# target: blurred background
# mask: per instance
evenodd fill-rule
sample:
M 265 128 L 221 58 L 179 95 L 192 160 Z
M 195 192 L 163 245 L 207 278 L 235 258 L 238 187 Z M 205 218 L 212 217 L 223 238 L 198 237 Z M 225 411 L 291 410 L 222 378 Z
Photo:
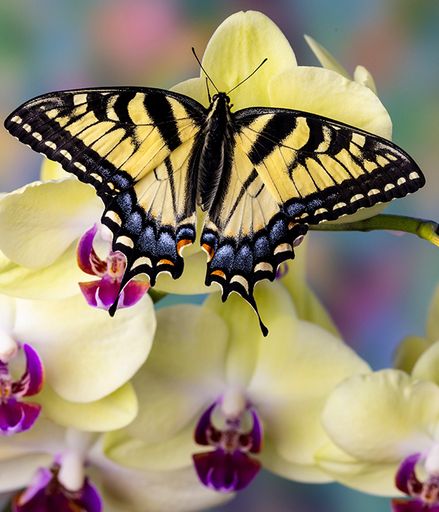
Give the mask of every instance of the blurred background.
M 386 211 L 439 220 L 439 145 L 437 141 L 439 112 L 439 2 L 435 0 L 370 0 L 366 2 L 347 0 L 284 0 L 227 0 L 223 1 L 169 0 L 12 0 L 0 1 L 0 115 L 2 119 L 23 101 L 41 93 L 59 89 L 105 85 L 141 85 L 167 87 L 200 73 L 189 48 L 193 45 L 201 55 L 211 34 L 223 19 L 237 10 L 255 9 L 264 12 L 280 26 L 293 46 L 300 64 L 318 65 L 302 36 L 309 33 L 333 53 L 350 72 L 360 63 L 372 72 L 381 98 L 394 122 L 394 141 L 413 156 L 425 173 L 428 185 L 414 196 L 393 203 Z M 423 334 L 426 314 L 433 290 L 439 282 L 439 250 L 412 236 L 375 232 L 367 234 L 314 233 L 310 235 L 309 262 L 310 281 L 331 313 L 348 343 L 376 369 L 390 365 L 395 346 L 407 334 Z M 235 500 L 216 511 L 293 512 L 380 512 L 389 510 L 388 501 L 358 493 L 337 485 L 317 486 L 296 484 L 263 473 L 254 485 Z M 2 127 L 0 131 L 0 191 L 8 191 L 36 179 L 42 158 L 14 140 Z

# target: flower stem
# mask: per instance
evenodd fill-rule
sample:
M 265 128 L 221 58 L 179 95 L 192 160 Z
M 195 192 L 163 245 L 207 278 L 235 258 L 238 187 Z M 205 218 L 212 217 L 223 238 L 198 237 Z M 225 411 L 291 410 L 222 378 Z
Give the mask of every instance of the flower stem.
M 320 231 L 360 231 L 387 230 L 404 232 L 414 234 L 423 239 L 439 247 L 439 224 L 434 221 L 403 216 L 385 214 L 381 214 L 370 218 L 356 222 L 335 224 L 324 223 L 312 226 L 309 229 Z
M 155 290 L 151 288 L 152 289 L 149 289 L 148 293 L 152 300 L 154 304 L 155 304 L 166 297 L 168 294 L 168 293 Z

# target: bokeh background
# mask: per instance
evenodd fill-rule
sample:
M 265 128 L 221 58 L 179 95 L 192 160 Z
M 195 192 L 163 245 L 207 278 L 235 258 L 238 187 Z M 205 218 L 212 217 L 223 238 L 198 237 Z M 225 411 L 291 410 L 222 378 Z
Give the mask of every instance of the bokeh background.
M 239 10 L 254 9 L 263 11 L 279 25 L 289 39 L 301 64 L 318 65 L 303 38 L 304 33 L 310 34 L 330 50 L 351 72 L 358 63 L 364 65 L 374 74 L 380 97 L 388 109 L 394 122 L 394 140 L 416 159 L 426 175 L 428 185 L 414 196 L 392 203 L 387 212 L 439 219 L 439 143 L 439 2 L 435 0 L 301 0 L 240 0 L 213 1 L 180 0 L 1 0 L 0 5 L 0 115 L 2 119 L 24 100 L 47 91 L 85 86 L 112 85 L 143 85 L 168 87 L 199 72 L 190 50 L 193 45 L 201 55 L 212 32 L 225 17 Z M 333 316 L 346 341 L 377 369 L 390 365 L 395 346 L 406 334 L 422 334 L 429 302 L 434 288 L 439 282 L 439 249 L 411 236 L 388 233 L 314 233 L 310 235 L 309 262 L 309 280 Z M 235 500 L 217 511 L 294 512 L 380 512 L 389 510 L 389 501 L 358 493 L 337 485 L 318 486 L 297 484 L 263 473 L 252 486 Z M 22 146 L 0 127 L 0 190 L 8 191 L 37 178 L 41 157 Z

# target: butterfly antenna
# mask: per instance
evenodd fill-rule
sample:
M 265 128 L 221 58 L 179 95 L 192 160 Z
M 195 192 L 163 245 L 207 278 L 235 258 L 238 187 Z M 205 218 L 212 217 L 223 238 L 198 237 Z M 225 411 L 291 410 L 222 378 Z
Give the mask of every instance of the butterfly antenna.
M 256 68 L 253 72 L 235 86 L 230 90 L 226 93 L 228 95 L 237 88 L 245 82 L 255 74 L 265 63 L 268 59 L 269 58 L 265 58 Z
M 206 83 L 208 98 L 210 104 L 211 102 L 211 96 L 209 88 L 209 82 L 207 76 L 206 79 Z
M 206 77 L 211 83 L 217 92 L 219 93 L 219 91 L 215 84 L 206 71 L 202 65 L 201 62 L 196 53 L 194 47 L 192 47 L 192 52 L 197 62 L 202 70 L 206 76 Z M 210 94 L 209 95 L 210 97 Z

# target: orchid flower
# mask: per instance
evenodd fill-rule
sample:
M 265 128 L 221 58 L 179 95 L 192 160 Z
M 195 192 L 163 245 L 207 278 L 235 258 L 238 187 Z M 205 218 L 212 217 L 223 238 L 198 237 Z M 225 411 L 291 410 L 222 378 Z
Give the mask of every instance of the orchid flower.
M 387 138 L 391 137 L 391 122 L 388 113 L 378 98 L 370 88 L 333 69 L 298 65 L 293 51 L 285 36 L 269 18 L 259 12 L 250 11 L 233 14 L 218 27 L 208 43 L 202 61 L 203 67 L 208 71 L 219 90 L 229 91 L 256 68 L 264 58 L 269 59 L 256 74 L 230 94 L 234 109 L 256 106 L 286 107 L 311 112 L 339 120 Z M 79 282 L 84 281 L 84 275 L 76 265 L 76 250 L 79 239 L 99 221 L 103 208 L 93 189 L 65 173 L 54 162 L 45 164 L 41 181 L 32 183 L 7 195 L 0 200 L 0 292 L 27 298 L 62 298 L 75 294 Z M 166 275 L 160 275 L 156 286 L 158 290 L 174 293 L 208 293 L 216 291 L 215 287 L 204 286 L 205 256 L 196 243 L 185 250 L 185 270 L 182 277 L 176 281 Z M 201 75 L 197 78 L 193 78 L 176 85 L 173 89 L 208 105 L 208 98 L 205 77 Z M 381 205 L 355 213 L 355 219 L 374 215 L 385 206 Z M 99 302 L 95 284 L 86 289 L 89 303 Z M 353 220 L 349 215 L 344 221 Z
M 126 469 L 117 465 L 106 458 L 102 453 L 99 435 L 70 428 L 65 429 L 43 418 L 34 429 L 7 441 L 0 440 L 0 461 L 2 468 L 0 479 L 0 493 L 13 493 L 12 504 L 12 512 L 56 511 L 63 512 L 78 510 L 86 512 L 143 512 L 147 510 L 155 512 L 167 512 L 172 509 L 178 512 L 191 511 L 215 505 L 226 499 L 200 487 L 194 472 L 188 470 L 164 472 L 144 472 Z
M 41 409 L 45 416 L 63 425 L 94 431 L 103 431 L 121 427 L 132 421 L 137 412 L 137 401 L 132 385 L 128 382 L 148 356 L 155 330 L 155 315 L 151 299 L 146 296 L 132 308 L 122 311 L 113 319 L 101 311 L 89 307 L 78 293 L 72 297 L 57 301 L 15 299 L 0 295 L 0 433 L 8 435 L 30 429 L 37 420 Z
M 139 398 L 139 414 L 133 422 L 122 430 L 105 434 L 105 453 L 117 463 L 142 470 L 173 470 L 187 468 L 193 463 L 202 484 L 217 491 L 232 492 L 244 488 L 252 481 L 262 466 L 287 478 L 310 482 L 324 482 L 331 479 L 314 463 L 314 452 L 328 441 L 318 419 L 327 395 L 336 384 L 350 375 L 369 371 L 368 366 L 334 335 L 322 327 L 299 318 L 287 289 L 279 281 L 269 285 L 262 282 L 256 293 L 261 312 L 270 324 L 270 334 L 268 340 L 263 337 L 249 307 L 233 295 L 224 306 L 218 294 L 211 295 L 203 306 L 181 305 L 157 310 L 158 326 L 154 345 L 146 363 L 134 378 L 133 383 Z
M 367 375 L 351 377 L 339 385 L 330 396 L 323 412 L 323 424 L 332 442 L 318 452 L 317 459 L 321 467 L 337 480 L 343 484 L 365 492 L 387 496 L 406 495 L 393 500 L 393 511 L 398 512 L 437 512 L 439 508 L 439 433 L 437 427 L 439 416 L 439 342 L 435 342 L 417 361 L 410 376 L 403 371 L 390 369 Z

